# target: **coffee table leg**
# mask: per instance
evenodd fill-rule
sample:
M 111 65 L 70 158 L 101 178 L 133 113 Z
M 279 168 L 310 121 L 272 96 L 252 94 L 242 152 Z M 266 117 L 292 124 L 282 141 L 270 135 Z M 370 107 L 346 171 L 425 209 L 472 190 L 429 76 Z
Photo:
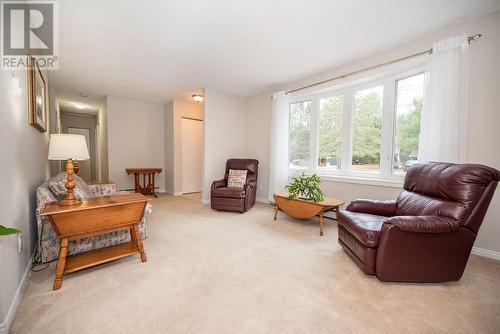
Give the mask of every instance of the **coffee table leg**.
M 279 208 L 277 202 L 275 205 L 274 220 L 275 222 L 277 219 L 278 210 Z
M 68 246 L 68 239 L 66 238 L 62 238 L 60 244 L 60 248 L 58 260 L 56 267 L 56 277 L 53 284 L 53 290 L 57 290 L 61 288 L 63 275 L 64 273 L 66 259 Z
M 320 216 L 320 236 L 323 236 L 323 230 L 324 224 L 323 215 L 323 211 L 321 211 Z
M 143 243 L 139 233 L 139 229 L 137 224 L 134 224 L 132 230 L 133 234 L 132 232 L 133 237 L 132 238 L 133 240 L 136 244 L 140 253 L 142 263 L 143 262 L 147 262 L 147 256 L 144 250 Z

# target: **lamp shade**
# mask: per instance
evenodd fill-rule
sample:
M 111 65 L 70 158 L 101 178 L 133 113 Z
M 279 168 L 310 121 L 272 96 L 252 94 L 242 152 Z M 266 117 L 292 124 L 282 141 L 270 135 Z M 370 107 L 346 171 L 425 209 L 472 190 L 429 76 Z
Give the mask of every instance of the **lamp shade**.
M 50 139 L 48 158 L 50 160 L 65 160 L 69 159 L 86 160 L 90 159 L 85 138 L 83 135 L 67 134 L 51 134 Z

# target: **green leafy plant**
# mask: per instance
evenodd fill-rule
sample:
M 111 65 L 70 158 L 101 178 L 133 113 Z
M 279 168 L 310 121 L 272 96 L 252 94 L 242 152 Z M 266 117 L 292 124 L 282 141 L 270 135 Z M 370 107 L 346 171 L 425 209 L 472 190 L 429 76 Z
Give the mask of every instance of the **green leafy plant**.
M 21 233 L 21 231 L 17 229 L 13 228 L 9 228 L 2 225 L 0 225 L 0 236 L 5 236 L 10 235 L 17 234 Z
M 289 193 L 288 199 L 291 199 L 299 197 L 316 202 L 320 202 L 324 200 L 324 195 L 320 188 L 321 179 L 316 173 L 308 177 L 303 171 L 299 176 L 293 177 L 291 182 L 285 187 Z

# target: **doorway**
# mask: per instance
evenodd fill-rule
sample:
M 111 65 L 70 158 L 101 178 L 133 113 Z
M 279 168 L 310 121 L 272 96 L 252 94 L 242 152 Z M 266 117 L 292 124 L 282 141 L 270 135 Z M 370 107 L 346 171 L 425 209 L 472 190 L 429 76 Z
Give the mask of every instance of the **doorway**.
M 189 193 L 196 193 L 202 191 L 203 138 L 203 123 L 201 119 L 187 118 L 181 118 L 182 156 L 182 191 L 184 194 Z
M 97 147 L 96 128 L 97 124 L 96 115 L 90 114 L 81 114 L 70 112 L 63 112 L 61 114 L 62 133 L 83 135 L 86 139 L 87 147 L 89 153 L 90 159 L 85 161 L 79 161 L 79 170 L 78 174 L 85 182 L 89 183 L 98 179 L 97 174 Z
M 92 157 L 88 160 L 80 161 L 78 163 L 79 165 L 79 169 L 78 174 L 81 178 L 87 182 L 89 182 L 92 180 L 91 167 Z M 91 152 L 89 142 L 90 144 L 90 129 L 86 128 L 80 128 L 68 127 L 68 134 L 74 134 L 83 135 L 85 138 L 87 146 L 87 149 L 89 153 Z

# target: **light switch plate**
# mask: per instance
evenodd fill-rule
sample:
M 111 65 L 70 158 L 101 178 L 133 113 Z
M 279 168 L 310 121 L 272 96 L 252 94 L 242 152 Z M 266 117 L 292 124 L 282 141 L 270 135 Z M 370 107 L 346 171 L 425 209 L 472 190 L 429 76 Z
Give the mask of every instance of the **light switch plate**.
M 18 237 L 18 250 L 20 254 L 22 251 L 22 234 L 19 234 Z

